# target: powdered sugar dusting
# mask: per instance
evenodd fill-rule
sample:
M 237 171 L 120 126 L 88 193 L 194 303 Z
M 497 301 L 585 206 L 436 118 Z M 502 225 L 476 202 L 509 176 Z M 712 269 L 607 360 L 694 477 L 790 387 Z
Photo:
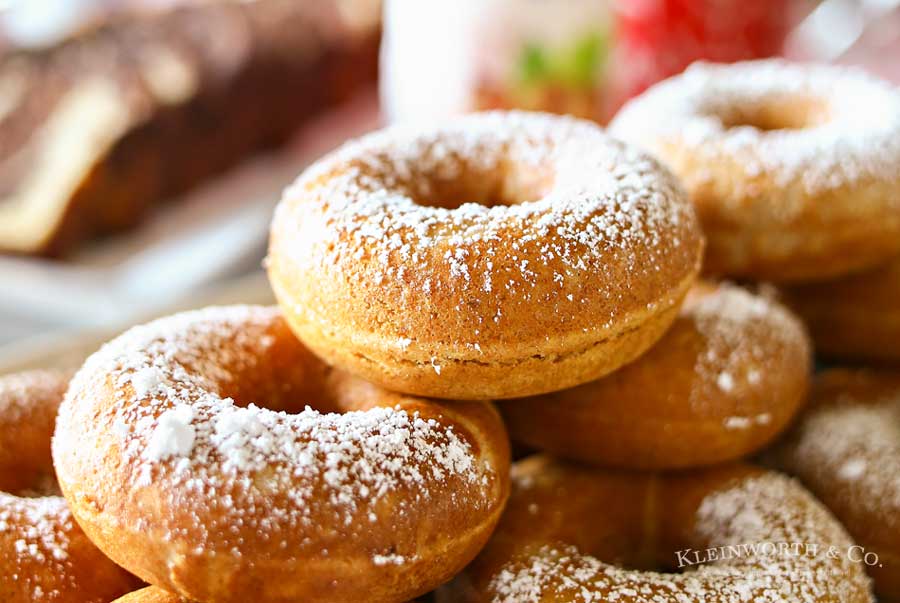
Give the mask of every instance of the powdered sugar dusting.
M 15 550 L 14 554 L 4 556 L 7 563 L 12 564 L 3 569 L 8 572 L 2 579 L 11 579 L 19 588 L 40 590 L 40 596 L 34 600 L 49 601 L 60 600 L 63 594 L 58 588 L 67 587 L 70 592 L 78 588 L 72 577 L 74 573 L 71 564 L 68 534 L 75 530 L 75 525 L 65 500 L 61 497 L 21 498 L 0 492 L 0 532 L 10 539 Z M 40 577 L 48 575 L 53 577 L 50 582 Z
M 722 371 L 716 378 L 716 383 L 719 388 L 720 389 L 725 392 L 731 392 L 734 388 L 734 379 L 732 375 L 726 371 Z
M 186 457 L 191 453 L 196 435 L 196 428 L 192 425 L 193 409 L 188 404 L 182 404 L 165 411 L 160 416 L 150 436 L 148 444 L 142 456 L 145 461 L 156 462 L 173 457 Z
M 846 461 L 839 469 L 837 474 L 840 479 L 851 481 L 858 479 L 865 474 L 867 467 L 867 463 L 865 459 L 859 458 L 851 458 Z
M 783 306 L 766 298 L 732 285 L 724 284 L 718 286 L 717 290 L 689 302 L 686 315 L 692 319 L 698 331 L 705 338 L 704 353 L 696 360 L 695 373 L 703 378 L 697 380 L 698 386 L 692 391 L 691 404 L 696 407 L 721 398 L 721 394 L 731 394 L 740 387 L 758 391 L 767 386 L 761 375 L 775 373 L 784 368 L 779 365 L 787 350 L 791 350 L 807 341 L 802 324 Z M 772 417 L 734 417 L 728 420 L 725 427 L 739 429 L 761 424 Z
M 748 417 L 740 416 L 732 416 L 725 419 L 724 426 L 728 429 L 739 430 L 748 429 L 754 426 L 762 426 L 767 425 L 771 422 L 772 418 L 770 413 L 761 413 L 757 415 Z
M 372 560 L 374 564 L 379 566 L 390 565 L 404 565 L 409 560 L 405 557 L 400 555 L 376 555 L 378 554 L 372 556 Z
M 893 394 L 872 403 L 860 404 L 848 395 L 832 405 L 813 406 L 804 416 L 783 455 L 787 468 L 809 484 L 814 491 L 833 492 L 835 488 L 841 487 L 842 499 L 856 509 L 866 510 L 874 514 L 879 525 L 900 527 L 900 389 Z
M 65 378 L 59 373 L 51 371 L 27 371 L 2 376 L 0 383 L 0 415 L 11 424 L 20 421 L 24 421 L 36 408 L 34 399 L 36 393 L 41 396 L 46 397 L 52 392 L 53 397 L 61 396 Z
M 309 407 L 294 414 L 269 410 L 246 400 L 240 405 L 223 392 L 219 383 L 227 382 L 232 371 L 266 363 L 267 348 L 273 344 L 272 328 L 283 325 L 277 309 L 254 307 L 213 308 L 179 315 L 132 329 L 91 357 L 74 380 L 63 409 L 55 445 L 58 458 L 74 452 L 81 438 L 103 440 L 98 434 L 112 427 L 115 440 L 110 453 L 120 455 L 123 463 L 131 467 L 129 488 L 153 488 L 162 492 L 163 504 L 180 513 L 202 514 L 214 506 L 223 523 L 253 525 L 266 539 L 277 539 L 282 531 L 326 520 L 349 526 L 360 518 L 391 520 L 391 514 L 404 511 L 379 504 L 387 494 L 409 489 L 419 504 L 428 505 L 434 488 L 451 481 L 466 485 L 465 499 L 476 509 L 487 503 L 494 470 L 476 458 L 467 439 L 439 419 L 396 407 L 381 407 L 342 413 L 324 413 Z M 92 410 L 98 388 L 114 383 L 117 398 L 107 408 Z M 219 529 L 214 525 L 198 525 L 196 529 L 212 534 Z M 84 421 L 82 413 L 98 412 L 101 419 Z M 241 542 L 230 543 L 239 555 Z M 203 549 L 203 537 L 194 545 Z M 228 542 L 228 534 L 215 534 Z
M 134 372 L 131 376 L 130 381 L 135 393 L 138 398 L 143 398 L 153 393 L 160 384 L 161 376 L 159 372 L 156 368 L 152 367 L 146 367 Z
M 604 563 L 568 545 L 545 545 L 536 552 L 509 564 L 495 576 L 490 586 L 494 603 L 519 603 L 523 601 L 562 600 L 575 602 L 628 601 L 632 603 L 668 603 L 672 601 L 695 601 L 741 603 L 781 603 L 785 601 L 816 603 L 821 600 L 870 601 L 867 579 L 862 568 L 846 559 L 831 559 L 824 555 L 751 555 L 730 557 L 704 564 L 691 571 L 670 574 L 627 570 Z M 846 547 L 851 542 L 839 525 L 812 497 L 787 478 L 773 474 L 744 479 L 730 488 L 714 492 L 703 501 L 697 513 L 695 546 L 726 546 L 732 544 L 772 542 L 818 543 L 826 549 L 831 545 Z
M 64 499 L 60 497 L 20 498 L 0 492 L 0 531 L 7 532 L 17 529 L 17 524 L 21 525 L 21 537 L 14 542 L 19 555 L 28 555 L 41 563 L 62 562 L 68 558 L 68 542 L 63 536 L 63 531 L 73 529 L 72 518 Z
M 727 156 L 729 163 L 744 169 L 747 178 L 768 174 L 781 186 L 798 181 L 809 194 L 832 189 L 857 181 L 874 180 L 895 182 L 900 171 L 900 94 L 893 86 L 858 69 L 825 65 L 791 63 L 781 60 L 764 60 L 727 65 L 695 64 L 682 74 L 655 86 L 641 97 L 626 105 L 610 126 L 614 134 L 654 147 L 657 139 L 689 147 L 691 153 L 710 162 Z M 827 116 L 823 123 L 804 128 L 766 131 L 747 126 L 730 127 L 722 120 L 736 113 L 752 112 L 763 106 L 784 106 L 810 101 L 823 104 Z M 800 200 L 785 197 L 778 200 L 784 212 Z

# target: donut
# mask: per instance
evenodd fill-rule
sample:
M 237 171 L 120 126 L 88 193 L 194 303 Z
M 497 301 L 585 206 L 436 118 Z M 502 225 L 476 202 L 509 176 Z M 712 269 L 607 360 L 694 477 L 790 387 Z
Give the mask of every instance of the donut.
M 509 444 L 499 413 L 488 402 L 444 403 L 394 394 L 325 365 L 295 338 L 277 308 L 237 306 L 206 309 L 167 317 L 127 331 L 89 358 L 73 379 L 59 413 L 52 452 L 61 487 L 81 528 L 108 556 L 147 582 L 191 600 L 234 603 L 258 600 L 270 603 L 368 601 L 374 603 L 407 601 L 446 581 L 477 553 L 495 526 L 508 494 Z
M 520 603 L 528 600 L 549 603 L 625 602 L 632 603 L 739 603 L 868 603 L 873 601 L 864 567 L 848 558 L 854 544 L 839 522 L 798 483 L 776 472 L 737 463 L 698 471 L 663 474 L 601 470 L 536 455 L 514 465 L 513 490 L 507 510 L 489 544 L 472 564 L 439 593 L 439 603 Z
M 129 594 L 116 600 L 112 603 L 193 603 L 188 600 L 180 596 L 155 587 L 148 587 Z M 417 599 L 408 603 L 425 603 L 426 599 Z
M 707 465 L 740 458 L 760 449 L 782 431 L 801 406 L 807 394 L 811 367 L 810 345 L 802 324 L 784 306 L 731 285 L 702 285 L 691 291 L 672 327 L 658 343 L 636 361 L 599 380 L 560 392 L 502 402 L 499 406 L 513 440 L 561 457 L 609 466 L 636 469 L 671 469 Z
M 352 142 L 315 163 L 286 191 L 273 219 L 267 264 L 271 285 L 296 335 L 327 362 L 395 391 L 451 399 L 498 399 L 538 394 L 594 380 L 638 356 L 663 334 L 699 270 L 703 241 L 693 210 L 675 179 L 652 159 L 607 137 L 595 124 L 571 118 L 524 112 L 491 112 L 460 117 L 437 127 L 396 126 Z
M 128 594 L 116 600 L 112 603 L 193 603 L 190 601 L 180 596 L 156 587 L 147 587 Z
M 138 583 L 136 579 L 110 561 L 92 544 L 74 521 L 65 500 L 57 494 L 50 451 L 56 412 L 69 381 L 66 374 L 48 371 L 33 371 L 0 377 L 0 601 L 7 603 L 105 603 L 133 589 Z
M 784 442 L 774 450 L 772 457 L 778 466 L 797 476 L 844 524 L 866 553 L 873 554 L 865 564 L 874 580 L 875 590 L 881 602 L 900 601 L 900 372 L 864 370 L 832 369 L 819 375 L 814 384 L 810 407 Z
M 696 63 L 682 74 L 656 85 L 624 107 L 610 125 L 611 133 L 654 152 L 682 180 L 695 205 L 708 240 L 705 269 L 709 273 L 737 278 L 783 282 L 826 280 L 881 263 L 900 253 L 900 92 L 894 87 L 855 68 L 795 63 L 774 59 L 723 65 Z
M 827 358 L 895 365 L 900 363 L 900 257 L 877 268 L 830 281 L 781 288 L 784 299 L 805 321 L 811 333 L 817 353 Z

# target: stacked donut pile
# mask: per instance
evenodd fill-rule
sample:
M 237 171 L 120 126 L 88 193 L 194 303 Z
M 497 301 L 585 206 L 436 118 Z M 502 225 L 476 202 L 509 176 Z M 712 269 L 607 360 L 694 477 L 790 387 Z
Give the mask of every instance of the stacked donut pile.
M 811 345 L 795 304 L 828 354 L 888 360 L 896 338 L 868 339 L 854 324 L 880 336 L 896 325 L 897 303 L 846 313 L 839 302 L 866 298 L 857 279 L 887 279 L 860 272 L 900 253 L 900 93 L 855 71 L 765 62 L 722 67 L 701 65 L 650 90 L 623 110 L 611 131 L 636 145 L 621 143 L 590 122 L 517 112 L 474 114 L 430 128 L 396 127 L 364 137 L 321 159 L 288 188 L 273 220 L 267 269 L 279 306 L 207 308 L 137 326 L 100 348 L 74 376 L 37 372 L 0 379 L 0 490 L 0 565 L 0 600 L 11 601 L 200 603 L 407 602 L 423 596 L 442 602 L 873 602 L 871 577 L 882 600 L 900 599 L 900 372 L 834 369 L 812 380 Z M 827 329 L 829 312 L 846 317 L 846 329 Z M 753 281 L 775 281 L 789 304 L 772 287 L 757 288 Z

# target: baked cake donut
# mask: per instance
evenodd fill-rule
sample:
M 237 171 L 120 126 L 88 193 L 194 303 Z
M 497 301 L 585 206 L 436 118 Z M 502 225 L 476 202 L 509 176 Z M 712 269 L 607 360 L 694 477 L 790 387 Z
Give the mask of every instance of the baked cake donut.
M 61 487 L 79 523 L 92 540 L 113 559 L 149 583 L 189 599 L 217 603 L 327 601 L 403 602 L 433 589 L 463 567 L 483 545 L 496 524 L 508 494 L 509 445 L 503 424 L 493 405 L 477 402 L 447 404 L 390 393 L 325 365 L 296 339 L 276 308 L 237 306 L 183 313 L 131 329 L 89 358 L 74 378 L 60 410 L 52 452 Z
M 662 474 L 604 471 L 536 456 L 515 464 L 513 474 L 513 490 L 507 510 L 488 546 L 464 572 L 439 593 L 439 601 L 457 603 L 561 603 L 616 602 L 641 603 L 739 603 L 867 603 L 873 601 L 863 565 L 851 559 L 854 543 L 834 517 L 799 484 L 780 474 L 744 465 L 721 466 L 708 470 Z M 673 573 L 629 568 L 659 568 Z
M 812 335 L 817 353 L 830 358 L 890 364 L 900 364 L 900 257 L 887 264 L 871 270 L 847 276 L 836 280 L 781 288 L 784 299 L 805 321 Z
M 543 393 L 595 379 L 634 359 L 662 335 L 699 270 L 703 242 L 692 208 L 674 178 L 650 158 L 606 136 L 597 125 L 571 118 L 524 112 L 493 112 L 464 116 L 432 128 L 394 127 L 362 138 L 319 160 L 287 190 L 272 223 L 268 268 L 271 284 L 290 324 L 301 339 L 328 362 L 392 390 L 450 399 L 499 399 Z
M 612 133 L 652 151 L 680 177 L 693 200 L 708 239 L 705 270 L 714 274 L 775 281 L 823 280 L 882 263 L 900 253 L 900 93 L 895 87 L 854 68 L 763 60 L 726 65 L 696 64 L 682 74 L 656 85 L 624 107 L 609 126 Z
M 149 587 L 133 592 L 117 600 L 112 603 L 192 603 L 192 602 L 180 596 L 155 587 Z M 408 603 L 424 603 L 425 599 L 418 599 Z
M 175 594 L 156 587 L 148 587 L 133 592 L 118 599 L 112 603 L 192 603 L 191 601 Z
M 0 376 L 0 601 L 7 603 L 106 603 L 137 586 L 138 581 L 109 560 L 92 544 L 74 521 L 65 500 L 56 491 L 50 448 L 56 413 L 68 381 L 67 375 L 47 370 Z
M 785 428 L 806 398 L 811 368 L 811 349 L 802 324 L 783 306 L 731 285 L 703 285 L 692 290 L 673 326 L 654 347 L 634 362 L 597 381 L 555 393 L 504 402 L 499 406 L 513 440 L 563 457 L 610 466 L 638 469 L 671 469 L 713 464 L 745 456 L 763 447 Z
M 885 372 L 833 369 L 819 375 L 815 383 L 810 407 L 791 434 L 773 455 L 779 465 L 797 476 L 842 522 L 866 552 L 876 555 L 866 560 L 866 566 L 874 579 L 876 593 L 881 601 L 900 602 L 900 372 Z

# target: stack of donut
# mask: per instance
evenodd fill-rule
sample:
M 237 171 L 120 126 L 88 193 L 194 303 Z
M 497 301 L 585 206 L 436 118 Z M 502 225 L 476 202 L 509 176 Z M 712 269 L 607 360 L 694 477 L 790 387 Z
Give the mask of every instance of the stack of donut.
M 900 105 L 900 90 L 857 69 L 797 64 L 773 60 L 724 66 L 700 64 L 654 87 L 625 107 L 611 125 L 611 132 L 655 154 L 683 181 L 708 238 L 704 270 L 711 275 L 775 283 L 785 302 L 806 322 L 819 357 L 829 362 L 842 361 L 858 365 L 850 369 L 832 368 L 816 376 L 807 410 L 797 420 L 788 436 L 766 455 L 768 462 L 797 476 L 842 521 L 869 559 L 855 555 L 870 571 L 880 601 L 900 601 L 900 371 L 889 367 L 900 363 Z
M 837 370 L 812 380 L 812 346 L 803 323 L 769 288 L 743 287 L 716 279 L 787 281 L 791 296 L 807 278 L 837 279 L 900 253 L 897 166 L 892 166 L 899 94 L 855 72 L 769 62 L 722 67 L 696 67 L 628 105 L 612 129 L 637 145 L 620 142 L 594 124 L 569 118 L 518 112 L 473 114 L 431 128 L 397 126 L 352 142 L 313 165 L 286 192 L 273 220 L 267 268 L 278 307 L 220 307 L 179 314 L 133 328 L 91 355 L 65 388 L 59 375 L 13 376 L 0 385 L 0 499 L 0 600 L 144 603 L 447 602 L 874 602 L 870 575 L 884 600 L 900 596 L 900 373 Z M 872 105 L 863 116 L 824 92 L 840 85 Z M 866 144 L 840 136 L 854 127 L 865 129 Z M 14 471 L 21 458 L 37 459 L 35 471 Z M 47 453 L 53 422 L 52 479 Z M 523 458 L 511 464 L 511 442 Z M 25 437 L 31 448 L 8 448 Z

